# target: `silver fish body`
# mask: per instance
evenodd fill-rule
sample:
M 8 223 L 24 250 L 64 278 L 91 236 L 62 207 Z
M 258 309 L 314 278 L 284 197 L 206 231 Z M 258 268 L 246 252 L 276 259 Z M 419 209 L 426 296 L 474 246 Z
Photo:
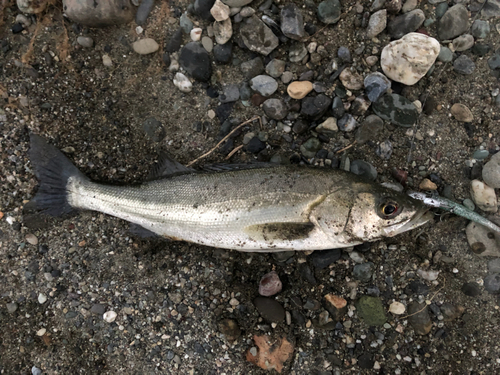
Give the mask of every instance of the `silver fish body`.
M 427 222 L 432 216 L 423 204 L 402 194 L 373 183 L 363 181 L 358 176 L 335 169 L 321 169 L 293 166 L 278 166 L 205 173 L 188 171 L 136 186 L 113 186 L 92 182 L 77 170 L 60 152 L 37 136 L 32 137 L 32 160 L 41 183 L 35 202 L 50 213 L 51 207 L 58 195 L 64 194 L 64 201 L 58 202 L 70 208 L 98 211 L 135 223 L 161 236 L 216 247 L 243 251 L 262 252 L 290 250 L 316 250 L 345 247 L 392 236 L 414 228 Z M 51 200 L 46 199 L 48 184 L 56 185 L 48 176 L 53 163 L 64 171 L 63 181 L 59 183 L 59 190 L 53 187 Z M 40 154 L 49 154 L 50 158 L 43 158 Z

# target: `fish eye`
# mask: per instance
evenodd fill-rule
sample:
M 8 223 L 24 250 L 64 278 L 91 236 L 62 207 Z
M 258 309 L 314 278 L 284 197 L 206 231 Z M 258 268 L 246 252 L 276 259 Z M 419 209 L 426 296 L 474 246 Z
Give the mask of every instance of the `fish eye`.
M 386 219 L 391 219 L 397 216 L 402 210 L 398 204 L 398 203 L 391 199 L 386 198 L 379 206 L 379 211 L 378 213 L 381 218 Z

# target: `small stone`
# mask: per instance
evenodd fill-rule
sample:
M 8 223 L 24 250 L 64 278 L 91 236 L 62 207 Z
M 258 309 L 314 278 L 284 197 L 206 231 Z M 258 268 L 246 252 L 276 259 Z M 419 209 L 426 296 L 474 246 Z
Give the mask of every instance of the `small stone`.
M 487 37 L 490 32 L 490 25 L 488 21 L 487 21 L 476 19 L 472 25 L 471 30 L 472 35 L 476 38 L 479 39 L 483 39 Z
M 42 375 L 42 371 L 41 369 L 36 367 L 37 366 L 33 366 L 31 369 L 31 371 L 32 375 Z M 44 4 L 46 4 L 45 1 Z
M 172 35 L 169 39 L 166 45 L 165 50 L 167 52 L 171 53 L 176 52 L 180 49 L 182 42 L 182 29 L 178 28 Z
M 230 62 L 231 60 L 233 43 L 229 42 L 222 45 L 218 44 L 213 48 L 213 52 L 215 61 L 222 64 L 226 64 Z
M 225 337 L 228 342 L 233 342 L 237 340 L 241 335 L 241 330 L 238 325 L 236 321 L 232 319 L 225 319 L 218 323 L 219 330 Z
M 266 66 L 265 70 L 268 75 L 274 78 L 278 78 L 282 75 L 284 71 L 286 66 L 286 62 L 282 60 L 276 59 L 272 59 Z
M 243 17 L 246 18 L 251 16 L 255 14 L 256 10 L 252 8 L 247 6 L 242 8 L 239 14 Z
M 232 24 L 230 19 L 229 18 L 224 21 L 220 22 L 215 21 L 213 27 L 215 39 L 218 44 L 224 44 L 228 42 L 231 38 L 233 34 Z
M 110 323 L 114 322 L 117 316 L 117 313 L 113 311 L 108 311 L 103 314 L 103 319 L 108 323 Z
M 362 282 L 368 282 L 371 280 L 374 269 L 374 265 L 371 261 L 366 263 L 360 264 L 354 266 L 353 273 L 353 277 L 358 280 Z
M 94 43 L 93 39 L 91 37 L 79 36 L 77 39 L 77 43 L 83 47 L 88 48 L 89 48 L 93 47 Z
M 39 329 L 36 333 L 36 335 L 40 337 L 45 335 L 47 331 L 46 328 L 43 328 Z
M 386 322 L 386 318 L 383 306 L 381 300 L 377 297 L 369 296 L 365 295 L 360 298 L 355 304 L 357 313 L 360 319 L 364 321 L 367 326 L 382 326 Z
M 383 9 L 376 12 L 371 15 L 368 23 L 367 32 L 367 37 L 371 39 L 375 37 L 381 33 L 385 29 L 387 25 L 387 9 Z
M 497 212 L 497 200 L 494 189 L 490 187 L 482 182 L 478 180 L 473 180 L 471 183 L 471 195 L 474 202 L 478 207 L 484 211 L 493 213 Z
M 75 23 L 90 27 L 98 27 L 113 26 L 128 23 L 134 19 L 135 9 L 128 0 L 122 1 L 98 1 L 100 2 L 88 1 L 63 0 L 63 4 L 64 14 Z M 43 4 L 43 9 L 49 1 L 35 1 L 27 0 L 31 3 Z
M 485 227 L 476 223 L 471 221 L 466 228 L 466 232 L 467 240 L 472 251 L 477 255 L 482 257 L 491 256 L 500 257 L 500 235 Z
M 301 278 L 313 285 L 317 284 L 314 274 L 311 269 L 307 263 L 300 263 L 298 268 L 299 270 L 299 274 Z
M 459 52 L 468 50 L 469 49 L 473 47 L 474 43 L 474 38 L 472 35 L 468 34 L 464 34 L 454 39 L 452 43 L 453 47 L 454 50 Z
M 273 98 L 271 99 L 267 99 L 263 104 L 263 109 L 265 114 L 272 119 L 277 120 L 281 120 L 285 118 L 288 114 L 288 109 L 286 105 L 282 99 L 277 99 Z
M 193 11 L 192 9 L 193 14 L 198 16 L 203 19 L 211 21 L 213 19 L 212 15 L 210 11 L 214 4 L 215 0 L 195 0 L 193 6 Z
M 255 154 L 257 154 L 262 151 L 266 148 L 266 144 L 259 139 L 259 138 L 255 136 L 249 142 L 245 147 L 246 151 Z
M 483 280 L 485 290 L 489 293 L 494 294 L 499 294 L 500 292 L 500 274 L 496 273 L 492 274 L 488 274 Z
M 469 17 L 467 9 L 464 5 L 458 4 L 448 9 L 448 10 L 439 21 L 438 26 L 438 35 L 441 40 L 446 40 L 451 39 L 464 33 L 468 31 L 469 27 Z
M 260 94 L 265 97 L 272 95 L 278 88 L 278 84 L 276 80 L 269 76 L 265 75 L 258 75 L 250 80 L 250 85 L 252 89 Z
M 6 305 L 8 313 L 13 314 L 16 310 L 17 312 L 18 307 L 17 303 L 13 302 L 9 303 L 6 304 L 8 305 Z
M 285 71 L 282 75 L 281 77 L 281 81 L 285 84 L 286 84 L 290 83 L 293 79 L 294 78 L 294 74 L 293 73 L 289 71 Z
M 415 332 L 420 335 L 427 335 L 430 331 L 432 327 L 432 323 L 430 319 L 427 306 L 424 304 L 420 304 L 416 302 L 412 302 L 408 307 L 408 319 L 410 324 L 413 328 Z
M 30 14 L 37 14 L 42 12 L 45 10 L 48 3 L 47 1 L 33 0 L 18 0 L 16 1 L 18 9 L 23 13 Z
M 465 308 L 461 306 L 456 306 L 451 304 L 447 302 L 444 302 L 440 307 L 440 309 L 444 317 L 445 322 L 446 321 L 452 321 L 458 318 L 462 315 L 465 310 Z
M 216 0 L 214 4 L 210 10 L 210 12 L 215 20 L 220 22 L 225 20 L 229 18 L 230 16 L 230 10 L 229 6 L 228 6 L 219 0 Z
M 139 25 L 143 25 L 146 21 L 154 5 L 154 0 L 142 0 L 137 10 L 135 20 L 136 18 L 136 24 Z
M 375 72 L 370 74 L 365 77 L 364 81 L 364 85 L 367 97 L 371 102 L 375 102 L 388 91 L 391 87 L 391 82 L 386 76 L 379 72 Z
M 437 58 L 439 61 L 444 62 L 451 62 L 453 59 L 453 53 L 449 48 L 442 46 L 441 46 L 439 54 Z
M 339 119 L 343 117 L 345 113 L 345 108 L 341 98 L 337 96 L 333 99 L 332 106 L 332 111 L 335 118 Z
M 165 131 L 162 125 L 162 123 L 152 116 L 151 118 L 148 118 L 143 122 L 142 127 L 144 131 L 148 138 L 152 140 L 153 142 L 157 142 L 161 141 L 164 137 L 165 135 Z
M 311 137 L 305 142 L 300 146 L 300 150 L 303 155 L 307 158 L 311 158 L 315 157 L 316 153 L 321 149 L 321 143 L 317 138 L 313 137 Z
M 281 304 L 275 300 L 270 298 L 264 297 L 256 297 L 253 302 L 256 308 L 262 317 L 266 320 L 270 322 L 280 323 L 284 321 L 285 317 L 285 311 Z
M 274 50 L 279 45 L 279 38 L 273 33 L 271 29 L 255 16 L 253 16 L 248 18 L 240 29 L 240 34 L 244 43 L 248 49 L 266 56 Z
M 482 177 L 485 183 L 492 188 L 496 188 L 496 189 L 500 188 L 500 152 L 498 152 L 492 156 L 490 160 L 484 166 L 482 170 Z
M 183 73 L 177 72 L 174 77 L 173 82 L 176 87 L 181 91 L 185 93 L 191 92 L 192 90 L 192 84 L 190 81 Z
M 344 132 L 350 132 L 357 128 L 358 124 L 358 123 L 354 117 L 350 114 L 345 114 L 342 118 L 337 121 L 337 125 L 339 129 L 340 130 Z
M 378 133 L 379 135 L 383 128 L 383 120 L 379 116 L 375 115 L 368 115 L 364 120 L 361 125 L 358 129 L 356 133 L 356 140 L 359 144 L 363 144 L 370 140 L 377 139 Z
M 403 13 L 407 13 L 415 9 L 418 5 L 418 0 L 406 0 L 404 4 L 403 3 L 402 11 Z
M 385 3 L 385 7 L 389 13 L 394 14 L 398 14 L 400 11 L 402 7 L 402 0 L 386 0 Z
M 99 315 L 103 315 L 105 312 L 105 306 L 102 304 L 95 304 L 91 307 L 90 311 L 92 314 Z
M 395 315 L 402 315 L 405 311 L 405 305 L 401 303 L 396 301 L 390 304 L 389 311 L 390 312 Z
M 182 14 L 179 20 L 180 27 L 185 34 L 189 34 L 192 29 L 194 26 L 193 22 L 191 20 L 188 16 L 186 12 Z
M 27 242 L 31 244 L 32 245 L 37 245 L 38 243 L 38 238 L 34 235 L 30 233 L 28 233 L 25 238 Z
M 343 298 L 330 293 L 330 294 L 325 295 L 325 306 L 334 321 L 340 321 L 343 317 L 347 311 L 347 301 Z
M 281 30 L 285 36 L 291 39 L 297 40 L 301 40 L 305 36 L 304 23 L 302 14 L 300 10 L 296 5 L 292 3 L 284 6 L 281 11 Z
M 472 297 L 476 297 L 480 295 L 481 294 L 481 290 L 479 284 L 475 282 L 470 282 L 468 283 L 464 283 L 461 290 L 466 295 Z
M 341 61 L 348 63 L 352 62 L 352 58 L 350 52 L 348 48 L 344 46 L 340 46 L 342 47 L 339 47 L 337 54 Z
M 467 106 L 464 105 L 459 103 L 456 103 L 451 107 L 450 111 L 454 118 L 459 121 L 464 122 L 472 122 L 473 120 L 473 116 L 470 110 Z
M 290 97 L 294 99 L 302 99 L 313 90 L 313 86 L 311 82 L 307 81 L 296 81 L 287 86 L 287 92 Z
M 316 127 L 315 131 L 321 134 L 323 134 L 332 137 L 338 132 L 337 119 L 333 117 L 330 117 L 326 119 L 326 120 Z
M 155 52 L 159 49 L 159 45 L 158 44 L 154 39 L 150 38 L 144 38 L 146 39 L 141 39 L 137 41 L 132 44 L 132 47 L 135 52 L 139 54 L 144 55 L 150 54 Z
M 190 32 L 190 36 L 192 41 L 199 41 L 201 38 L 202 33 L 202 29 L 200 28 L 193 28 Z
M 333 101 L 327 96 L 323 94 L 320 94 L 315 97 L 306 96 L 302 101 L 301 110 L 300 114 L 304 116 L 313 120 L 317 120 L 323 116 L 329 108 Z
M 190 75 L 197 80 L 206 82 L 210 79 L 212 72 L 210 57 L 208 53 L 199 42 L 189 42 L 181 49 L 180 54 L 179 61 L 181 65 L 186 71 Z
M 112 61 L 109 55 L 106 54 L 102 56 L 103 65 L 107 67 L 111 67 L 113 65 L 112 62 Z
M 276 271 L 271 271 L 262 277 L 259 284 L 259 294 L 263 296 L 269 297 L 274 295 L 278 293 L 282 290 L 282 283 Z
M 417 272 L 417 274 L 425 280 L 430 281 L 432 281 L 437 280 L 437 279 L 439 275 L 440 271 L 430 270 L 426 270 L 418 269 Z
M 425 178 L 426 179 L 423 179 L 419 185 L 419 189 L 421 190 L 428 191 L 432 191 L 437 190 L 437 185 L 429 179 Z
M 261 58 L 258 57 L 251 60 L 244 62 L 240 65 L 240 68 L 243 74 L 246 79 L 251 79 L 256 76 L 260 74 L 264 70 L 264 66 Z
M 355 160 L 351 162 L 350 169 L 351 172 L 364 178 L 367 180 L 374 181 L 376 180 L 378 174 L 376 168 L 371 164 L 367 162 L 360 160 Z
M 290 62 L 298 63 L 303 61 L 302 60 L 307 56 L 308 53 L 304 43 L 296 42 L 290 46 L 289 53 L 288 52 Z
M 239 98 L 240 93 L 239 88 L 236 84 L 229 84 L 223 86 L 223 91 L 222 95 L 219 96 L 221 103 L 236 102 Z
M 202 45 L 208 53 L 212 52 L 213 48 L 214 50 L 214 45 L 213 40 L 209 37 L 205 36 L 201 38 L 201 41 Z
M 409 33 L 400 39 L 390 43 L 383 49 L 381 57 L 381 65 L 386 76 L 395 81 L 400 82 L 406 85 L 413 85 L 419 81 L 429 70 L 434 63 L 440 51 L 440 43 L 435 39 L 419 33 Z
M 340 259 L 341 255 L 341 249 L 332 249 L 330 250 L 322 250 L 314 251 L 309 257 L 314 267 L 319 270 L 323 269 L 329 266 L 333 263 Z M 316 138 L 311 138 L 314 139 Z
M 38 300 L 39 304 L 44 304 L 47 300 L 47 296 L 45 294 L 41 293 L 38 296 Z
M 341 11 L 341 5 L 339 0 L 326 0 L 321 2 L 318 6 L 317 10 L 317 14 L 320 21 L 326 24 L 333 24 L 337 23 L 340 19 Z
M 394 18 L 389 22 L 388 27 L 388 31 L 392 38 L 397 39 L 401 38 L 405 35 L 412 32 L 416 31 L 423 23 L 425 19 L 425 13 L 420 9 L 416 9 L 408 13 L 403 14 Z
M 350 90 L 359 90 L 363 88 L 363 84 L 364 82 L 363 78 L 356 70 L 352 70 L 348 68 L 345 68 L 341 73 L 339 77 L 344 87 Z
M 489 260 L 487 265 L 489 273 L 500 273 L 500 259 L 495 259 Z
M 404 127 L 411 127 L 416 121 L 418 117 L 418 110 L 413 103 L 404 97 L 397 94 L 386 94 L 380 98 L 377 102 L 373 103 L 372 107 L 375 113 L 383 119 L 397 125 Z

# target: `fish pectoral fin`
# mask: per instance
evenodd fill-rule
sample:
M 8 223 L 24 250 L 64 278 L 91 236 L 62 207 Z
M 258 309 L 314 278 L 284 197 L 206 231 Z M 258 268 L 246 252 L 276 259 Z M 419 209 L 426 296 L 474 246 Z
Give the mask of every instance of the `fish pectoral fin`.
M 310 222 L 302 222 L 298 223 L 292 222 L 279 222 L 277 223 L 273 223 L 259 224 L 248 226 L 244 230 L 249 236 L 255 240 L 275 241 L 280 240 L 285 241 L 290 241 L 304 239 L 308 238 L 309 234 L 316 226 Z
M 129 230 L 130 233 L 138 237 L 145 238 L 149 238 L 158 237 L 158 234 L 153 232 L 146 228 L 138 224 L 132 223 L 130 223 Z

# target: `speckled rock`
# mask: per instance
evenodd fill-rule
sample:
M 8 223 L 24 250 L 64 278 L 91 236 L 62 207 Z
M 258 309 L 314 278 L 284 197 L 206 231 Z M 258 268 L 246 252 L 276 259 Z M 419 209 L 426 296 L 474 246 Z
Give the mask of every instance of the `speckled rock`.
M 425 19 L 425 13 L 420 9 L 416 9 L 408 13 L 403 14 L 394 18 L 389 22 L 388 27 L 388 31 L 392 38 L 398 39 L 409 33 L 416 31 L 423 23 Z
M 360 298 L 355 304 L 358 315 L 360 319 L 364 321 L 367 326 L 382 326 L 386 322 L 386 318 L 384 309 L 383 305 L 381 301 L 378 297 L 369 296 L 365 295 Z
M 459 103 L 455 103 L 451 108 L 450 111 L 454 118 L 459 121 L 464 122 L 471 122 L 473 121 L 473 117 L 472 113 L 468 107 L 463 104 Z
M 250 80 L 250 85 L 252 89 L 260 94 L 265 97 L 272 95 L 278 89 L 278 84 L 276 80 L 269 76 L 265 75 L 258 75 Z
M 386 76 L 379 72 L 375 72 L 367 75 L 364 80 L 364 85 L 366 94 L 368 98 L 371 102 L 375 102 L 391 88 L 391 82 Z
M 448 9 L 448 10 L 439 21 L 438 26 L 438 35 L 441 40 L 446 40 L 451 39 L 464 33 L 469 29 L 469 17 L 467 9 L 464 5 L 458 4 Z
M 371 15 L 368 23 L 367 32 L 367 38 L 373 38 L 380 34 L 387 26 L 387 9 L 383 9 L 376 12 Z
M 482 177 L 485 183 L 489 186 L 496 189 L 500 188 L 500 152 L 495 153 L 489 161 L 485 164 L 482 170 Z
M 383 119 L 397 125 L 404 127 L 410 127 L 414 124 L 418 117 L 418 111 L 414 104 L 404 97 L 397 94 L 389 94 L 383 96 L 375 103 L 373 103 L 372 107 L 375 113 Z
M 337 23 L 340 19 L 341 11 L 341 5 L 339 0 L 325 0 L 318 5 L 317 14 L 320 21 L 326 24 L 333 24 Z
M 500 257 L 500 235 L 485 227 L 478 224 L 474 222 L 470 222 L 466 229 L 467 240 L 471 249 L 476 255 L 483 256 L 493 256 Z
M 270 118 L 276 120 L 281 120 L 286 117 L 288 113 L 288 109 L 286 105 L 282 99 L 275 98 L 271 98 L 266 100 L 263 104 L 263 109 L 265 114 Z
M 66 16 L 74 22 L 90 27 L 102 27 L 122 24 L 130 22 L 134 19 L 135 9 L 129 0 L 112 0 L 95 2 L 93 1 L 69 0 L 63 0 L 63 9 Z
M 241 38 L 248 49 L 266 56 L 274 50 L 279 45 L 279 40 L 269 27 L 266 26 L 260 19 L 254 16 L 248 18 L 240 29 Z
M 345 68 L 341 73 L 339 77 L 344 87 L 350 90 L 359 90 L 363 88 L 363 83 L 364 81 L 362 75 L 357 72 L 357 71 L 353 69 Z
M 301 40 L 305 35 L 304 24 L 303 17 L 301 11 L 295 4 L 291 3 L 284 6 L 281 11 L 281 30 L 286 37 L 296 40 Z
M 478 180 L 473 180 L 471 183 L 471 195 L 474 202 L 478 207 L 484 211 L 493 213 L 497 212 L 497 200 L 494 189 L 490 187 L 482 182 Z

